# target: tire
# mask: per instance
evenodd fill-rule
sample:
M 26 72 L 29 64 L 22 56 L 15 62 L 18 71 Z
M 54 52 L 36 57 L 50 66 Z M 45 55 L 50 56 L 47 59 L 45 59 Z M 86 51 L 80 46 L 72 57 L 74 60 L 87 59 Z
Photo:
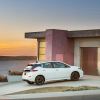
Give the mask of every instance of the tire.
M 34 84 L 34 82 L 28 81 L 26 82 L 29 84 Z
M 35 83 L 38 85 L 43 85 L 45 81 L 44 77 L 40 75 L 35 78 Z
M 74 81 L 78 81 L 80 76 L 78 72 L 73 72 L 71 75 L 71 80 Z

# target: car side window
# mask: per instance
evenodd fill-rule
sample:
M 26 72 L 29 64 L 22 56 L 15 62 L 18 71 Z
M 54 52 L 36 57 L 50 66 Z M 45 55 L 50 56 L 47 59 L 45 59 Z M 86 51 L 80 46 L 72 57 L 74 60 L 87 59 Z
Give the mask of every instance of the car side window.
M 47 63 L 43 63 L 43 68 L 52 68 L 52 64 L 48 62 Z
M 65 65 L 63 63 L 57 62 L 53 62 L 54 69 L 55 68 L 65 68 Z
M 54 69 L 55 68 L 69 68 L 69 66 L 59 62 L 53 62 Z

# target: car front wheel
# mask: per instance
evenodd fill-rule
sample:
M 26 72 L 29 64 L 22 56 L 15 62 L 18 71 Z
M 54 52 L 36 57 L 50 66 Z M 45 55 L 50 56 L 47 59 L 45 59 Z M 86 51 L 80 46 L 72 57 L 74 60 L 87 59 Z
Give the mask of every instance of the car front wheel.
M 73 72 L 71 75 L 71 80 L 74 81 L 78 81 L 80 76 L 78 72 Z
M 39 75 L 41 76 L 37 76 L 35 80 L 35 82 L 37 85 L 41 85 L 44 84 L 45 80 L 43 76 Z

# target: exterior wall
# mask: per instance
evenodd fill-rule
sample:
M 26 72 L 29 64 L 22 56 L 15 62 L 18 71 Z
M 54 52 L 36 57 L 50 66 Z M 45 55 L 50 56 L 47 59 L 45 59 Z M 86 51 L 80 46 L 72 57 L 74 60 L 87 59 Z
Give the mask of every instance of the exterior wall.
M 53 34 L 52 36 L 53 32 L 52 30 L 47 30 L 46 33 L 46 60 L 52 60 L 52 45 L 53 43 L 52 44 Z
M 74 62 L 74 58 L 73 60 L 74 56 L 74 43 L 73 39 L 68 39 L 67 36 L 68 31 L 60 30 L 47 30 L 46 33 L 46 56 L 47 60 L 57 60 L 65 62 L 69 64 L 73 64 Z
M 77 38 L 76 40 L 75 38 L 74 52 L 74 65 L 80 66 L 80 53 L 81 55 L 80 51 L 80 47 L 98 47 L 99 49 L 100 45 L 100 38 Z M 97 66 L 98 72 L 100 75 L 100 67 L 99 64 L 100 66 L 99 62 L 100 61 L 99 58 L 100 60 L 99 52 L 100 52 L 98 48 L 98 53 Z

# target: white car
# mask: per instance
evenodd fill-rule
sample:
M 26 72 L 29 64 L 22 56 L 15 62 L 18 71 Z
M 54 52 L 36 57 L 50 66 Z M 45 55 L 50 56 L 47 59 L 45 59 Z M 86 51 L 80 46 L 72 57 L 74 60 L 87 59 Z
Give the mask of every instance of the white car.
M 32 63 L 28 64 L 28 65 L 24 70 L 22 77 L 22 80 L 25 81 L 30 84 L 36 83 L 37 85 L 41 85 L 45 83 L 45 82 L 57 80 L 62 80 L 66 79 L 75 81 L 79 80 L 79 78 L 83 77 L 83 72 L 81 68 L 76 66 L 72 66 L 64 63 L 63 62 L 55 61 L 50 61 L 48 62 L 42 62 Z

